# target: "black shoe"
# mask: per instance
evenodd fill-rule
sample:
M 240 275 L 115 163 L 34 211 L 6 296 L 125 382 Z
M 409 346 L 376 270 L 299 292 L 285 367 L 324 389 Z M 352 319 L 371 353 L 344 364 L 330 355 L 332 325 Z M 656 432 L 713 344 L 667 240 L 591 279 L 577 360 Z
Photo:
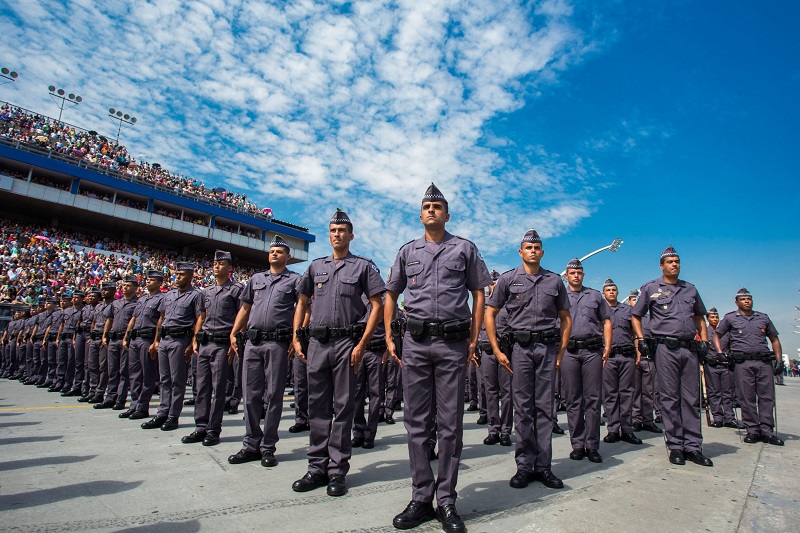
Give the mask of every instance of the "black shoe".
M 224 409 L 226 411 L 230 409 L 230 401 L 226 401 L 224 404 L 223 410 Z
M 150 416 L 147 412 L 137 411 L 133 411 L 128 418 L 131 420 L 135 420 L 147 418 Z
M 348 490 L 346 486 L 345 479 L 345 475 L 341 474 L 334 474 L 330 476 L 328 484 L 326 491 L 329 496 L 336 497 L 342 496 L 346 494 Z
M 718 421 L 716 421 L 712 423 L 711 422 L 710 427 L 715 428 L 721 428 L 723 427 L 723 423 Z
M 434 446 L 431 446 L 431 447 L 429 451 L 429 461 L 433 461 L 438 459 L 438 456 L 436 450 Z
M 214 446 L 220 443 L 220 437 L 218 431 L 208 431 L 206 437 L 202 440 L 202 445 L 207 447 Z
M 385 422 L 386 418 L 385 419 L 385 414 L 382 412 L 380 412 L 378 421 L 379 423 L 384 422 Z
M 734 401 L 733 403 L 732 401 L 732 408 L 741 408 L 741 406 L 739 402 L 738 401 Z
M 385 420 L 386 424 L 392 425 L 395 424 L 395 421 L 392 414 L 388 414 L 385 416 Z
M 357 448 L 361 447 L 364 443 L 364 437 L 362 436 L 357 436 L 352 439 L 351 444 L 353 448 Z
M 510 435 L 506 434 L 501 434 L 500 437 L 500 442 L 501 446 L 511 446 L 512 444 L 510 437 Z
M 558 434 L 561 435 L 565 434 L 565 431 L 561 428 L 557 422 L 555 422 L 553 426 L 552 433 Z
M 183 402 L 184 406 L 194 406 L 195 404 L 195 399 L 193 398 L 189 398 L 191 399 L 187 399 Z
M 739 429 L 743 429 L 745 427 L 739 422 L 734 421 L 732 422 L 726 422 L 722 425 L 727 428 Z
M 112 408 L 112 410 L 121 410 L 125 409 L 125 403 L 123 402 L 121 403 L 116 403 Z
M 278 462 L 275 457 L 274 452 L 268 451 L 264 451 L 261 456 L 261 465 L 264 467 L 273 467 L 277 466 Z
M 483 443 L 486 445 L 492 445 L 497 444 L 500 442 L 500 438 L 497 434 L 491 433 L 493 434 L 490 434 L 484 439 Z
M 770 436 L 762 435 L 761 438 L 762 442 L 768 444 L 778 446 L 784 446 L 784 441 L 775 435 Z
M 91 397 L 87 395 L 83 395 L 85 396 L 81 396 L 78 400 L 78 402 L 85 403 L 89 402 L 91 399 Z
M 636 432 L 642 431 L 643 426 L 642 423 L 634 423 L 633 426 L 633 431 Z
M 659 434 L 663 433 L 662 429 L 658 427 L 658 426 L 651 422 L 652 423 L 647 423 L 643 424 L 641 430 Z
M 115 404 L 113 401 L 109 401 L 107 400 L 93 406 L 93 409 L 108 409 L 112 408 Z
M 229 455 L 228 460 L 229 464 L 241 464 L 256 461 L 262 458 L 262 455 L 257 452 L 253 451 L 247 451 L 243 449 L 233 455 Z
M 458 533 L 466 533 L 467 530 L 462 520 L 457 512 L 454 504 L 449 504 L 442 506 L 438 506 L 436 512 L 436 517 L 438 521 L 442 523 L 442 527 L 445 532 Z
M 621 440 L 627 443 L 631 444 L 638 445 L 642 444 L 642 440 L 635 435 L 635 434 L 631 432 L 629 433 L 623 433 L 621 437 Z
M 657 423 L 663 423 L 663 420 L 661 415 L 659 415 L 655 417 L 654 422 Z
M 179 426 L 178 418 L 172 416 L 167 418 L 167 419 L 161 427 L 160 429 L 163 431 L 171 431 L 176 430 Z
M 743 442 L 745 443 L 752 444 L 761 442 L 761 436 L 758 434 L 753 434 L 749 433 L 744 437 Z
M 572 460 L 581 460 L 585 458 L 586 457 L 586 453 L 584 449 L 573 449 L 568 457 Z
M 373 449 L 375 446 L 375 442 L 373 437 L 369 437 L 371 438 L 365 438 L 362 447 L 365 449 Z
M 129 418 L 134 412 L 133 410 L 129 409 L 127 409 L 118 415 L 118 417 L 122 419 Z
M 63 385 L 59 385 L 58 384 L 54 385 L 48 389 L 48 392 L 61 392 L 63 388 Z
M 555 476 L 551 471 L 552 470 L 547 469 L 542 471 L 533 473 L 533 480 L 541 482 L 545 487 L 556 489 L 560 489 L 564 487 L 563 481 Z
M 606 424 L 605 420 L 601 418 L 600 422 L 600 426 L 606 426 Z
M 701 466 L 712 467 L 713 465 L 712 460 L 703 455 L 701 451 L 686 451 L 684 453 L 685 459 Z
M 672 449 L 674 450 L 670 450 L 669 458 L 669 462 L 676 465 L 685 465 L 685 458 L 684 454 L 682 450 Z
M 518 470 L 514 476 L 510 479 L 509 484 L 513 488 L 518 488 L 518 489 L 527 487 L 529 483 L 535 480 L 534 474 L 530 472 L 523 470 Z
M 478 409 L 478 407 L 477 402 L 473 401 L 471 401 L 468 406 L 466 410 L 466 411 L 471 412 L 477 411 Z
M 289 407 L 293 409 L 296 408 L 296 402 L 291 402 L 289 405 Z
M 298 433 L 310 430 L 308 423 L 303 424 L 299 423 L 296 423 L 287 430 L 291 433 Z
M 590 462 L 597 463 L 601 463 L 604 461 L 603 460 L 597 449 L 587 449 L 586 452 L 586 456 Z
M 66 386 L 63 390 L 62 388 L 61 396 L 63 397 L 67 397 L 74 396 L 75 390 L 76 389 L 67 389 Z
M 230 415 L 234 415 L 238 414 L 239 410 L 238 405 L 239 404 L 231 406 L 228 410 L 228 412 Z
M 207 431 L 204 429 L 197 429 L 190 434 L 186 436 L 182 437 L 181 442 L 185 444 L 191 444 L 201 442 L 205 439 L 207 435 Z
M 622 438 L 619 433 L 609 433 L 602 439 L 606 443 L 614 443 L 618 442 L 623 439 Z
M 486 425 L 488 421 L 488 417 L 485 415 L 480 415 L 476 423 L 479 425 Z
M 95 395 L 93 396 L 92 396 L 88 402 L 88 403 L 93 404 L 99 404 L 103 402 L 103 396 L 101 395 Z
M 302 478 L 294 482 L 291 489 L 296 492 L 306 492 L 327 485 L 329 481 L 329 477 L 324 474 L 315 474 L 307 471 L 307 474 Z
M 407 506 L 403 512 L 395 516 L 393 520 L 393 526 L 398 529 L 411 529 L 416 527 L 425 522 L 432 520 L 436 517 L 436 513 L 431 502 L 420 502 L 412 500 Z
M 157 416 L 142 424 L 141 425 L 142 429 L 152 429 L 161 428 L 167 420 L 167 416 Z

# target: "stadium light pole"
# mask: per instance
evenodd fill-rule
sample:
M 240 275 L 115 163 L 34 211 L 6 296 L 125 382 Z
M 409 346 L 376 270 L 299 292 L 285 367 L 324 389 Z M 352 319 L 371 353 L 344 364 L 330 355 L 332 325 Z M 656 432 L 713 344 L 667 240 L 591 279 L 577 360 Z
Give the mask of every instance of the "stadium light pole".
M 119 139 L 121 131 L 123 124 L 128 125 L 125 127 L 132 127 L 137 123 L 137 118 L 131 116 L 131 115 L 115 109 L 110 107 L 109 112 L 109 117 L 113 121 L 117 123 L 117 128 L 118 130 L 116 140 L 117 147 L 119 144 Z
M 0 77 L 1 77 L 8 81 L 3 81 L 2 84 L 11 83 L 15 81 L 18 77 L 18 73 L 15 71 L 13 71 L 6 67 L 2 67 L 0 70 Z
M 53 101 L 60 100 L 60 103 L 56 102 L 59 106 L 60 111 L 59 114 L 58 122 L 61 122 L 64 108 L 68 104 L 75 106 L 79 105 L 83 101 L 82 97 L 73 93 L 66 94 L 66 91 L 51 84 L 48 88 L 50 96 L 55 100 Z
M 624 241 L 619 238 L 615 238 L 613 242 L 609 245 L 601 248 L 590 253 L 579 259 L 582 262 L 589 258 L 606 250 L 610 250 L 612 253 L 616 253 Z M 566 269 L 564 269 L 560 275 L 565 280 Z

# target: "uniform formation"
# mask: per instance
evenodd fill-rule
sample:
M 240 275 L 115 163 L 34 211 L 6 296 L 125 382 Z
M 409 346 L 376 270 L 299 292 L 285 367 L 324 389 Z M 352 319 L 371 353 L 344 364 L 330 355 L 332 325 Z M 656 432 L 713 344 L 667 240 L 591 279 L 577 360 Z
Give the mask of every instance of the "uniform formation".
M 393 520 L 394 528 L 409 529 L 436 518 L 447 532 L 467 531 L 455 507 L 465 411 L 479 411 L 478 423 L 488 426 L 484 445 L 515 446 L 516 473 L 508 485 L 521 490 L 534 481 L 556 490 L 565 486 L 552 470 L 552 435 L 565 433 L 557 422 L 557 411 L 566 410 L 572 459 L 602 463 L 601 444 L 640 446 L 639 431 L 663 433 L 670 463 L 714 466 L 703 453 L 701 410 L 705 407 L 708 427 L 746 429 L 745 443 L 784 444 L 776 433 L 774 374 L 782 373 L 781 344 L 769 316 L 753 309 L 753 296 L 744 288 L 734 295 L 735 310 L 721 317 L 715 308 L 707 310 L 696 287 L 680 277 L 680 256 L 670 245 L 660 256 L 661 276 L 645 283 L 621 302 L 615 281 L 607 279 L 600 291 L 584 286 L 584 266 L 575 258 L 566 265 L 565 278 L 541 266 L 545 253 L 541 237 L 533 228 L 520 237 L 520 266 L 501 274 L 489 272 L 475 244 L 446 231 L 450 205 L 433 183 L 422 197 L 420 216 L 424 235 L 402 246 L 385 279 L 373 261 L 350 252 L 355 230 L 348 214 L 338 209 L 329 222 L 330 255 L 313 260 L 303 275 L 288 270 L 290 248 L 279 235 L 270 243 L 268 270 L 253 275 L 246 284 L 232 281 L 233 257 L 217 250 L 213 262 L 214 282 L 200 289 L 191 285 L 195 264 L 178 262 L 175 286 L 165 291 L 163 270 L 150 270 L 143 288 L 136 277 L 123 278 L 121 298 L 115 298 L 117 283 L 106 283 L 86 294 L 78 291 L 46 299 L 40 308 L 18 307 L 3 337 L 2 375 L 105 409 L 118 410 L 120 418 L 140 420 L 143 430 L 176 431 L 184 404 L 194 403 L 194 429 L 180 439 L 185 444 L 219 445 L 224 411 L 235 414 L 243 399 L 245 428 L 241 449 L 227 459 L 231 465 L 257 461 L 267 468 L 279 466 L 275 455 L 287 376 L 293 377 L 296 417 L 290 433 L 309 432 L 306 473 L 291 485 L 294 491 L 305 492 L 324 487 L 331 498 L 345 495 L 353 447 L 374 448 L 380 420 L 390 424 L 402 397 L 410 467 L 411 500 Z M 155 394 L 160 400 L 154 416 L 149 411 Z M 185 399 L 189 377 L 193 377 L 191 399 Z

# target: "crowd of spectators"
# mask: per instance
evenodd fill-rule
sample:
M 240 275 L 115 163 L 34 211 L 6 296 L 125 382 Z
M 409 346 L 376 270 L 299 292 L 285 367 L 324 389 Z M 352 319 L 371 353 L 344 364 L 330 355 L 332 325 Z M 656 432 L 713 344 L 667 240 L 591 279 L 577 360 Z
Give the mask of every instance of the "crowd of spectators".
M 88 290 L 104 281 L 117 281 L 128 275 L 137 275 L 141 281 L 148 269 L 159 269 L 165 273 L 165 290 L 173 285 L 175 278 L 175 267 L 177 261 L 191 261 L 198 265 L 195 275 L 195 285 L 199 287 L 214 283 L 211 257 L 193 255 L 186 257 L 174 251 L 153 248 L 142 244 L 125 243 L 107 236 L 63 230 L 51 227 L 18 222 L 0 218 L 0 301 L 36 304 L 41 297 L 56 296 L 76 290 Z M 246 282 L 258 269 L 237 265 L 234 271 L 234 280 Z
M 88 131 L 4 102 L 0 110 L 0 136 L 54 152 L 77 163 L 82 162 L 88 167 L 93 165 L 117 172 L 125 179 L 148 183 L 172 190 L 177 194 L 192 196 L 242 212 L 272 220 L 273 216 L 270 208 L 260 208 L 244 194 L 228 191 L 220 187 L 208 188 L 201 182 L 162 168 L 160 164 L 138 161 L 131 156 L 127 148 L 93 131 Z

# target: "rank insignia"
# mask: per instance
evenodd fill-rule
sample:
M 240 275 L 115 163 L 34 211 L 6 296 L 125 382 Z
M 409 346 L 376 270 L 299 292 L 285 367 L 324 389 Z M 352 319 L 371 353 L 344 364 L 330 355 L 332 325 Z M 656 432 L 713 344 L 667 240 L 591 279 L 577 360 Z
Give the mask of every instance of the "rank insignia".
M 317 288 L 322 288 L 323 284 L 321 283 L 317 283 Z

